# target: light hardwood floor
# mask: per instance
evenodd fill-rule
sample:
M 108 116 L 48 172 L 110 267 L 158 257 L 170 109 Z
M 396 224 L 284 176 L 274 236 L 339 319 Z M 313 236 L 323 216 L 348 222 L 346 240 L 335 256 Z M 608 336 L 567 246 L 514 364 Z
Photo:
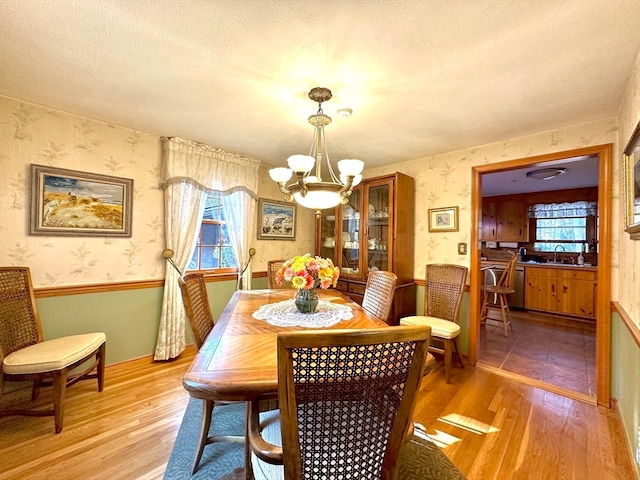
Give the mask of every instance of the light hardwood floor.
M 607 480 L 636 478 L 620 425 L 613 411 L 576 401 L 470 367 L 453 369 L 451 384 L 446 385 L 440 362 L 435 370 L 423 380 L 415 417 L 444 448 L 445 452 L 470 480 L 501 479 L 588 479 Z M 53 434 L 53 418 L 8 417 L 0 419 L 0 478 L 5 480 L 46 479 L 161 479 L 188 399 L 180 380 L 194 355 L 191 349 L 177 360 L 167 363 L 151 363 L 148 358 L 106 368 L 106 389 L 98 394 L 95 382 L 80 382 L 68 391 L 63 431 L 60 435 Z M 1 397 L 3 402 L 28 391 Z M 44 400 L 49 392 L 45 388 L 41 394 Z

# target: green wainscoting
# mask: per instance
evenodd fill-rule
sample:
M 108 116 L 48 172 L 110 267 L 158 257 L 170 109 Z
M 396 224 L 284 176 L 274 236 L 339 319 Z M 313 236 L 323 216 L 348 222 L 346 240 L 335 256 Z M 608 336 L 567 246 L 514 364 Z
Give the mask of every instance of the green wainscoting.
M 153 287 L 100 293 L 79 294 L 38 298 L 37 303 L 42 323 L 45 339 L 95 331 L 104 331 L 107 337 L 107 364 L 113 364 L 154 354 L 162 303 L 163 287 Z M 207 282 L 207 289 L 213 317 L 217 318 L 224 309 L 236 288 L 236 282 L 232 281 Z M 266 288 L 266 279 L 256 279 L 253 288 Z M 187 322 L 186 331 L 188 345 L 193 342 L 191 330 Z
M 640 447 L 639 443 L 640 433 L 640 348 L 617 312 L 613 312 L 611 320 L 611 391 L 612 397 L 616 399 L 618 407 L 631 450 L 632 458 L 636 460 L 636 468 L 640 479 Z

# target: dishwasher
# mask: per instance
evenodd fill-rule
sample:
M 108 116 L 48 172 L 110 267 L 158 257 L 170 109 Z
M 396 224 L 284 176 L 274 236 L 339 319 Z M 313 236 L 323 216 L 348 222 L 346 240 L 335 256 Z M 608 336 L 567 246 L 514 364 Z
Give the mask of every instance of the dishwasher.
M 514 283 L 513 287 L 515 292 L 508 296 L 508 303 L 509 307 L 524 309 L 524 266 L 518 266 L 517 264 L 515 271 Z M 488 285 L 496 285 L 505 269 L 505 266 L 499 265 L 493 265 L 482 269 L 485 271 L 484 283 Z M 497 302 L 497 295 L 493 295 L 493 297 L 490 301 L 490 305 L 496 306 Z

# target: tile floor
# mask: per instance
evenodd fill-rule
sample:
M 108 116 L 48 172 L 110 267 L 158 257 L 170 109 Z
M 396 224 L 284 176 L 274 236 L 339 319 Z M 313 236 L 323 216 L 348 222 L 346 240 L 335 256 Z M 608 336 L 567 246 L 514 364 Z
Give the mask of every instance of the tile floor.
M 481 328 L 481 344 L 479 362 L 488 365 L 588 395 L 595 396 L 596 383 L 595 370 L 595 322 L 583 321 L 531 312 L 511 310 L 513 331 L 505 339 L 502 325 L 489 324 Z

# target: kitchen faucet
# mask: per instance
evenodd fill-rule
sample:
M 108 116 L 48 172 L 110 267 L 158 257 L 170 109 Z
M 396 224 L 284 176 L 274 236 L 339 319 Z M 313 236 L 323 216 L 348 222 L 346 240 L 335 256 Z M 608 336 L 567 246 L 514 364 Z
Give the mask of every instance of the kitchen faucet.
M 565 252 L 565 248 L 561 245 L 559 244 L 555 246 L 554 253 L 553 262 L 556 263 L 557 263 L 557 254 L 558 248 L 562 248 L 562 251 Z

